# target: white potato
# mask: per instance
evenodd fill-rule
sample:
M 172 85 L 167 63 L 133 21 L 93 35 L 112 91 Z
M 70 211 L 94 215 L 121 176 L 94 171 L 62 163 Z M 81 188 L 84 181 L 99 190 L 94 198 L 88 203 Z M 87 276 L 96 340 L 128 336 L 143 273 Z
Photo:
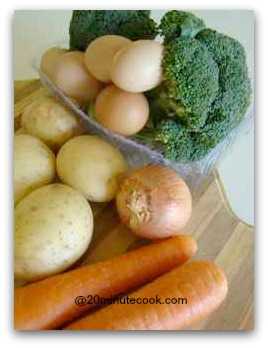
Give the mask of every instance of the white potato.
M 48 146 L 54 150 L 58 149 L 61 146 L 68 140 L 81 132 L 81 126 L 78 120 L 73 113 L 60 103 L 53 97 L 46 96 L 35 101 L 25 109 L 22 115 L 21 124 L 23 128 L 27 133 L 35 136 L 45 142 Z
M 56 162 L 58 175 L 63 182 L 75 188 L 79 191 L 89 200 L 95 202 L 104 202 L 112 200 L 114 197 L 118 188 L 118 175 L 126 171 L 127 165 L 121 153 L 114 147 L 97 136 L 83 135 L 69 140 L 59 151 Z
M 52 182 L 55 176 L 55 156 L 51 150 L 40 140 L 30 135 L 22 134 L 14 136 L 14 192 L 15 204 L 26 195 L 37 188 Z
M 62 271 L 68 268 L 81 257 L 88 247 L 92 236 L 93 228 L 93 217 L 90 205 L 80 193 L 68 186 L 56 183 L 42 187 L 34 191 L 22 200 L 17 206 L 15 210 L 15 279 L 30 281 L 43 278 Z

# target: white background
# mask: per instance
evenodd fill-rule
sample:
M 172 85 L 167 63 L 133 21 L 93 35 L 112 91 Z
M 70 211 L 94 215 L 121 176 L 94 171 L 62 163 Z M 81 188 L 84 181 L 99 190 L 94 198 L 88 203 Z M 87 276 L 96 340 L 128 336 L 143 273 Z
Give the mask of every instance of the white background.
M 151 8 L 153 4 L 159 8 L 193 8 L 214 9 L 231 8 L 252 9 L 256 11 L 257 33 L 257 48 L 256 53 L 257 79 L 256 101 L 257 107 L 256 155 L 257 172 L 256 181 L 258 192 L 256 204 L 257 219 L 256 276 L 256 328 L 254 332 L 241 334 L 205 333 L 145 333 L 104 334 L 103 331 L 99 334 L 90 332 L 73 334 L 64 332 L 21 334 L 12 331 L 12 316 L 11 312 L 12 298 L 12 210 L 12 120 L 11 115 L 13 103 L 12 96 L 12 86 L 11 63 L 12 59 L 11 42 L 11 20 L 14 8 L 22 8 L 22 4 L 18 1 L 8 0 L 2 5 L 0 11 L 1 75 L 1 125 L 0 130 L 1 170 L 0 191 L 1 233 L 0 252 L 1 258 L 0 289 L 1 327 L 0 340 L 3 347 L 12 344 L 22 347 L 46 347 L 50 345 L 63 345 L 67 348 L 76 345 L 86 346 L 103 343 L 110 347 L 135 347 L 142 344 L 146 344 L 156 347 L 176 345 L 191 347 L 225 347 L 229 345 L 248 347 L 255 345 L 258 347 L 267 346 L 268 330 L 267 331 L 268 283 L 266 260 L 268 240 L 267 211 L 266 193 L 268 189 L 267 181 L 268 173 L 267 159 L 268 141 L 267 101 L 268 51 L 267 41 L 268 33 L 268 9 L 265 1 L 257 0 L 248 0 L 240 1 L 234 0 L 216 1 L 167 1 L 155 1 L 151 4 L 148 2 L 135 0 L 135 7 L 141 9 L 145 7 Z M 125 7 L 124 2 L 120 4 L 110 0 L 105 3 L 99 0 L 95 5 L 87 1 L 74 2 L 72 7 L 83 8 L 103 7 L 112 9 Z M 66 1 L 59 2 L 47 0 L 44 4 L 34 1 L 25 3 L 23 8 L 64 8 Z

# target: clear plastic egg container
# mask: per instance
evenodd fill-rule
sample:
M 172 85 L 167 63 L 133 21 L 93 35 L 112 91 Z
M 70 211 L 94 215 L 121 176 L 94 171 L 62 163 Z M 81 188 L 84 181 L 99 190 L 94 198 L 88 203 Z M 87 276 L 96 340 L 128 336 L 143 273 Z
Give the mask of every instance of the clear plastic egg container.
M 234 143 L 235 139 L 240 132 L 246 132 L 249 128 L 253 120 L 252 114 L 253 104 L 249 109 L 243 121 L 220 143 L 213 149 L 202 159 L 198 161 L 186 163 L 174 162 L 165 158 L 157 146 L 149 146 L 132 137 L 126 137 L 115 133 L 105 128 L 94 119 L 94 117 L 80 108 L 55 85 L 51 81 L 42 71 L 38 70 L 42 84 L 48 88 L 50 92 L 60 100 L 67 107 L 72 110 L 77 117 L 81 120 L 85 128 L 89 133 L 98 135 L 118 148 L 122 153 L 126 159 L 130 167 L 138 167 L 150 163 L 157 163 L 167 165 L 171 167 L 178 172 L 191 188 L 192 192 L 199 188 L 207 177 L 216 166 L 221 157 L 228 151 Z

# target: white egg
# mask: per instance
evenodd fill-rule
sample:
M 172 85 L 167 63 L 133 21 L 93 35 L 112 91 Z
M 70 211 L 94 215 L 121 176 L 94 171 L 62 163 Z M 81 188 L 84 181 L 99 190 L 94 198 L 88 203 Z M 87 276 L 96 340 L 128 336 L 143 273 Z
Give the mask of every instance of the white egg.
M 101 81 L 106 83 L 111 81 L 110 71 L 114 55 L 121 49 L 127 45 L 131 43 L 131 40 L 121 36 L 115 35 L 105 35 L 94 40 L 88 47 L 85 53 L 85 63 L 90 73 L 97 79 Z
M 123 90 L 130 92 L 143 92 L 151 89 L 157 86 L 161 81 L 162 76 L 161 65 L 163 50 L 161 43 L 151 40 L 139 40 L 119 50 L 114 58 L 111 73 L 113 83 Z
M 149 116 L 149 106 L 146 97 L 141 93 L 132 93 L 124 91 L 113 85 L 112 85 L 105 88 L 97 97 L 95 107 L 96 119 L 105 127 L 117 133 L 127 136 L 135 134 L 141 130 L 145 125 Z
M 42 56 L 40 66 L 41 71 L 45 73 L 50 79 L 54 79 L 53 78 L 58 61 L 60 56 L 67 52 L 67 50 L 66 49 L 62 49 L 58 47 L 53 47 L 44 52 L 44 54 Z
M 54 72 L 53 79 L 54 83 L 68 96 L 74 99 L 81 104 L 86 103 L 95 99 L 102 87 L 102 84 L 98 81 L 90 74 L 85 65 L 84 60 L 84 53 L 77 51 L 71 51 L 60 56 L 57 63 L 57 66 Z

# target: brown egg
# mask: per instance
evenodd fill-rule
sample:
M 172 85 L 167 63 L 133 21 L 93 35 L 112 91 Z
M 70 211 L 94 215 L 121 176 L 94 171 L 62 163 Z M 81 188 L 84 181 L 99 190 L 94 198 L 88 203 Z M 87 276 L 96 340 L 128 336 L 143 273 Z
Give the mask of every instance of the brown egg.
M 143 92 L 151 89 L 157 86 L 161 81 L 162 74 L 161 71 L 161 65 L 163 50 L 161 43 L 151 40 L 139 40 L 123 48 L 114 56 L 113 65 L 111 71 L 111 75 L 113 83 L 122 89 L 131 92 Z
M 130 93 L 122 90 L 113 85 L 110 85 L 103 90 L 97 97 L 95 107 L 96 119 L 105 127 L 117 133 L 127 136 L 133 135 L 141 130 L 145 125 L 149 116 L 149 106 L 146 97 L 140 93 Z
M 88 102 L 95 99 L 97 95 L 100 91 L 103 85 L 93 77 L 86 68 L 84 61 L 84 53 L 79 51 L 73 51 L 64 54 L 59 57 L 58 63 L 53 76 L 53 81 L 65 94 L 81 103 Z
M 42 56 L 40 66 L 41 71 L 43 72 L 51 79 L 53 78 L 54 74 L 57 64 L 58 60 L 60 56 L 67 52 L 67 50 L 66 49 L 62 49 L 58 47 L 53 47 L 44 52 L 44 53 Z
M 132 41 L 122 36 L 114 35 L 105 35 L 94 40 L 88 47 L 85 53 L 85 63 L 90 73 L 97 79 L 101 81 L 106 83 L 111 81 L 110 71 L 113 59 L 116 52 L 130 43 Z

